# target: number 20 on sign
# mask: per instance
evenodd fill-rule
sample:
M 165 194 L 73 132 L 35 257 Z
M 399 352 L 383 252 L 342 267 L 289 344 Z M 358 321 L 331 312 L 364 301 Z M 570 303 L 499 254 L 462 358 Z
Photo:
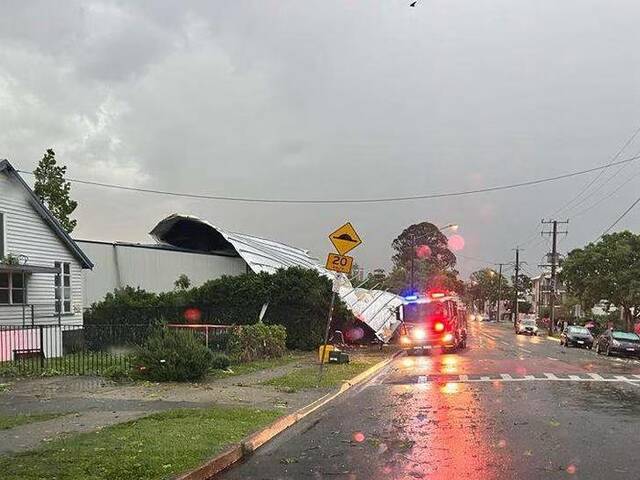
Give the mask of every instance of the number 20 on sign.
M 343 255 L 339 255 L 334 253 L 329 253 L 327 258 L 326 267 L 329 270 L 347 274 L 351 272 L 353 264 L 353 257 Z

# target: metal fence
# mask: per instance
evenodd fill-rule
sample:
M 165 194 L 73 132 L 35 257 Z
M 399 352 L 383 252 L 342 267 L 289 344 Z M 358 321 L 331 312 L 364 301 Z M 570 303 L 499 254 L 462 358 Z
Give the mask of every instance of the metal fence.
M 30 326 L 0 325 L 0 377 L 7 375 L 61 374 L 76 375 L 101 375 L 110 367 L 119 366 L 125 368 L 131 368 L 136 347 L 143 344 L 152 332 L 159 328 L 186 329 L 192 332 L 211 350 L 222 351 L 226 348 L 227 334 L 234 327 L 221 325 L 161 325 L 149 322 L 144 324 L 69 325 L 43 324 Z
M 0 311 L 0 325 L 5 324 L 14 324 L 24 326 L 32 326 L 38 324 L 56 324 L 61 325 L 65 318 L 66 314 L 56 307 L 56 303 L 27 303 L 29 304 L 7 305 L 3 305 Z
M 95 326 L 42 324 L 31 326 L 0 325 L 0 376 L 10 374 L 60 374 L 83 375 L 102 374 L 110 367 L 115 366 L 130 367 L 135 346 L 143 342 L 155 327 L 149 324 L 141 325 L 99 325 Z

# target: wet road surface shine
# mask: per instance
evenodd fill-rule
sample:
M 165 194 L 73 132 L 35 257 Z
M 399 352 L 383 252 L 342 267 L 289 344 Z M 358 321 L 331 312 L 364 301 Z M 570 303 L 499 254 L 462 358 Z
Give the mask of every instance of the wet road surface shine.
M 471 348 L 461 353 L 440 355 L 400 357 L 371 380 L 281 435 L 258 451 L 249 460 L 223 475 L 225 479 L 464 479 L 640 479 L 640 459 L 623 445 L 637 444 L 640 415 L 640 367 L 637 362 L 600 357 L 589 351 L 562 348 L 556 343 L 541 337 L 520 337 L 504 326 L 473 323 Z

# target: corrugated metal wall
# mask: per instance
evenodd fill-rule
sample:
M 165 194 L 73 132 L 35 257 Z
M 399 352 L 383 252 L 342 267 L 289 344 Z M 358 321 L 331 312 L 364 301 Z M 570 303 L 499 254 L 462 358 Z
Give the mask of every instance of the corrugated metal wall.
M 224 275 L 238 275 L 246 272 L 246 262 L 240 257 L 233 257 L 175 251 L 122 244 L 116 244 L 77 240 L 76 242 L 95 264 L 93 270 L 84 270 L 85 305 L 89 306 L 94 302 L 101 300 L 108 293 L 119 287 L 126 286 L 138 287 L 156 293 L 173 290 L 175 281 L 180 274 L 186 274 L 191 281 L 192 286 L 197 286 L 208 280 L 218 278 Z

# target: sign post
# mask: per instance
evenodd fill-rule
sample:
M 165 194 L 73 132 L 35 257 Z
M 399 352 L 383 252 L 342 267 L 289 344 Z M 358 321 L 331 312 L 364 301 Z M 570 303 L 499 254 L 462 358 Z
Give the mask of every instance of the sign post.
M 339 274 L 350 274 L 353 266 L 353 257 L 344 255 L 360 245 L 362 241 L 355 230 L 351 223 L 347 222 L 328 236 L 338 253 L 329 252 L 326 263 L 326 269 L 337 273 L 333 281 L 332 293 L 329 312 L 326 325 L 324 339 L 320 353 L 320 366 L 318 382 L 320 382 L 323 371 L 331 326 L 336 294 L 339 293 Z

